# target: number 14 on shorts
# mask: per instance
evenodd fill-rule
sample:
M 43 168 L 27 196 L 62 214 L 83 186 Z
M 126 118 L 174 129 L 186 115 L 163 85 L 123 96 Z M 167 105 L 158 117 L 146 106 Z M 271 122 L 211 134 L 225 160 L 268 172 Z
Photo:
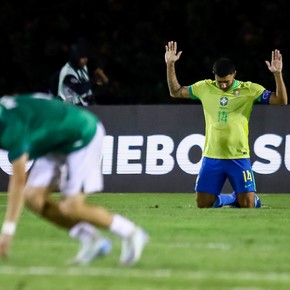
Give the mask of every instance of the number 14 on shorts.
M 243 175 L 244 181 L 245 183 L 250 181 L 251 183 L 253 180 L 253 176 L 251 171 L 249 170 L 243 170 L 242 173 L 243 171 Z

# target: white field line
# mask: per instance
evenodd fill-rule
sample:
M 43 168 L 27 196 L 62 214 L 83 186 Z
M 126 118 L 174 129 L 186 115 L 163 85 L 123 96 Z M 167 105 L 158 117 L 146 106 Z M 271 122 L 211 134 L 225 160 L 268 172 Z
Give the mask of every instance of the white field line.
M 65 268 L 49 267 L 23 267 L 3 266 L 0 267 L 0 275 L 23 276 L 80 276 L 111 277 L 144 278 L 148 279 L 157 278 L 167 279 L 172 278 L 177 278 L 189 280 L 196 279 L 207 279 L 211 276 L 211 279 L 226 280 L 256 281 L 290 282 L 290 278 L 289 273 L 283 273 L 267 272 L 263 273 L 247 272 L 220 272 L 192 271 L 178 271 L 167 269 L 157 269 L 153 270 L 126 268 L 104 268 L 72 267 Z

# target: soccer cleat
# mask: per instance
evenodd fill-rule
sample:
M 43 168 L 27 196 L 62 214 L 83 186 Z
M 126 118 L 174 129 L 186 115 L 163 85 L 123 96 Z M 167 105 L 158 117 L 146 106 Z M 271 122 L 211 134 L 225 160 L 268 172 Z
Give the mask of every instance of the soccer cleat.
M 89 263 L 93 260 L 104 256 L 110 253 L 112 249 L 112 245 L 110 240 L 102 237 L 97 237 L 99 238 L 95 238 L 90 241 L 86 243 L 83 243 L 79 251 L 76 256 L 71 263 L 72 264 L 76 264 L 85 265 Z
M 141 228 L 137 227 L 135 230 L 128 238 L 124 238 L 122 241 L 122 247 L 120 259 L 120 264 L 125 265 L 132 265 L 136 263 L 140 258 L 142 254 L 143 250 L 145 246 L 148 242 L 149 238 L 148 234 Z

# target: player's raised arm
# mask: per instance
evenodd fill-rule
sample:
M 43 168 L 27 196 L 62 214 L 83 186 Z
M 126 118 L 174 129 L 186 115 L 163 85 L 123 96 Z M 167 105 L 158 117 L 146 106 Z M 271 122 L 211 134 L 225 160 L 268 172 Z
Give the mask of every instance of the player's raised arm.
M 177 52 L 177 43 L 173 41 L 170 41 L 165 47 L 166 52 L 165 53 L 165 59 L 167 70 L 167 81 L 170 94 L 170 96 L 177 98 L 190 98 L 190 95 L 186 86 L 181 86 L 178 81 L 176 76 L 175 67 L 175 63 L 180 57 L 182 53 L 182 51 Z
M 283 64 L 282 59 L 282 55 L 279 50 L 275 49 L 277 50 L 272 51 L 271 60 L 271 62 L 270 62 L 266 60 L 265 62 L 268 68 L 273 74 L 275 79 L 276 87 L 276 92 L 272 94 L 270 100 L 270 104 L 277 105 L 287 105 L 288 101 L 288 99 L 286 87 L 283 78 L 282 72 Z

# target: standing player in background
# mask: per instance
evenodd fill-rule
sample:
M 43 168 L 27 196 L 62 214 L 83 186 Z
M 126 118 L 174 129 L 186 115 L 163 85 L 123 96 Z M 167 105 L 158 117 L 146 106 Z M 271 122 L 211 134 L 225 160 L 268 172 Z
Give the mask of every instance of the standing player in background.
M 248 124 L 253 105 L 256 101 L 263 104 L 278 105 L 286 105 L 288 100 L 287 93 L 282 74 L 282 56 L 279 50 L 272 51 L 271 61 L 266 61 L 266 65 L 274 77 L 276 85 L 276 92 L 267 91 L 263 86 L 255 83 L 235 80 L 236 74 L 235 66 L 230 59 L 226 58 L 218 59 L 213 66 L 214 80 L 209 79 L 199 81 L 189 86 L 180 85 L 176 77 L 175 62 L 179 60 L 182 51 L 177 52 L 177 42 L 170 41 L 165 47 L 165 59 L 167 70 L 167 79 L 170 95 L 175 98 L 190 98 L 200 100 L 202 104 L 206 123 L 206 137 L 202 165 L 196 183 L 196 196 L 197 206 L 201 208 L 218 207 L 220 193 L 227 177 L 236 193 L 238 205 L 243 208 L 254 208 L 256 187 L 250 160 L 250 156 L 248 140 Z
M 72 237 L 80 241 L 82 245 L 80 250 L 73 262 L 79 264 L 86 264 L 98 257 L 107 254 L 111 251 L 111 242 L 98 231 L 96 227 L 104 228 L 122 238 L 122 247 L 120 261 L 121 265 L 131 265 L 137 262 L 140 258 L 148 237 L 144 230 L 128 219 L 117 214 L 112 214 L 102 207 L 91 205 L 85 202 L 86 195 L 103 190 L 103 176 L 101 170 L 102 144 L 105 131 L 101 122 L 95 115 L 84 109 L 52 99 L 49 95 L 38 93 L 25 95 L 11 96 L 5 96 L 0 99 L 0 148 L 8 151 L 8 159 L 12 163 L 13 173 L 9 179 L 7 208 L 0 238 L 0 256 L 7 256 L 24 203 L 33 212 L 60 227 L 67 229 Z M 50 197 L 50 193 L 54 190 L 55 182 L 63 177 L 58 184 L 63 198 L 56 202 Z M 25 168 L 26 161 L 34 159 L 34 164 L 27 178 Z M 65 169 L 65 175 L 59 171 Z
M 109 80 L 102 68 L 98 67 L 94 70 L 93 74 L 91 74 L 88 68 L 88 64 L 90 57 L 89 47 L 85 40 L 81 39 L 79 41 L 72 45 L 70 49 L 68 62 L 62 67 L 60 71 L 51 78 L 50 83 L 50 92 L 54 95 L 59 96 L 64 102 L 68 102 L 80 106 L 87 106 L 97 104 L 96 95 L 95 97 L 93 89 L 97 86 L 105 85 L 109 83 Z

